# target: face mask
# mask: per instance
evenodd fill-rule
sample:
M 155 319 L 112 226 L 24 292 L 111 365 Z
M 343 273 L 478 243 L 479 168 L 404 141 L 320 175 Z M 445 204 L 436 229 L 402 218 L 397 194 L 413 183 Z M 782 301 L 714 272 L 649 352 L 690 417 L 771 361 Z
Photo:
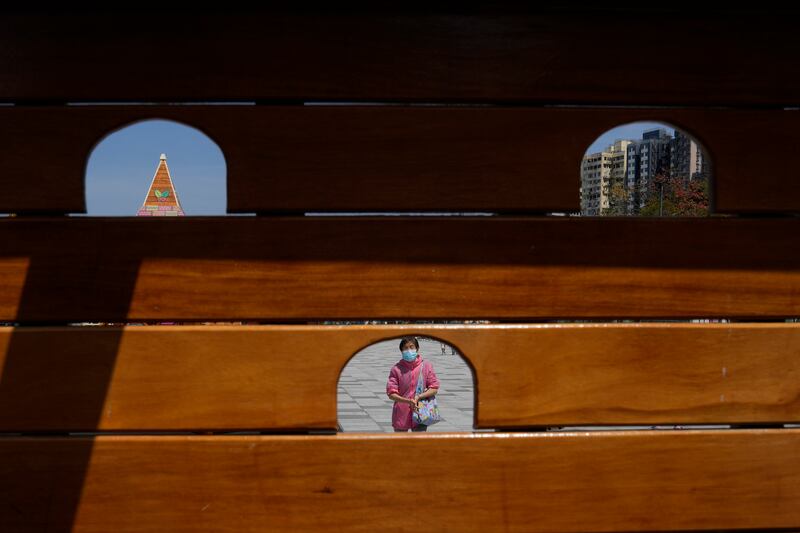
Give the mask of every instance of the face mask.
M 402 351 L 402 356 L 404 360 L 410 362 L 415 360 L 417 356 L 417 352 L 412 350 L 405 350 L 407 351 Z

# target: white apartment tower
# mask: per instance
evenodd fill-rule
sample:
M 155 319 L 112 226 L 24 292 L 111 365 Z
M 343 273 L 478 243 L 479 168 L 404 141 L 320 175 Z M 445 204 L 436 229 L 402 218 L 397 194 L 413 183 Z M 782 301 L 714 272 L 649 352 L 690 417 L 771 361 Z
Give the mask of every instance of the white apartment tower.
M 617 140 L 614 144 L 609 146 L 606 150 L 584 156 L 581 168 L 581 215 L 600 215 L 611 206 L 611 190 L 613 184 L 624 185 L 627 163 L 628 145 L 632 142 L 627 140 Z

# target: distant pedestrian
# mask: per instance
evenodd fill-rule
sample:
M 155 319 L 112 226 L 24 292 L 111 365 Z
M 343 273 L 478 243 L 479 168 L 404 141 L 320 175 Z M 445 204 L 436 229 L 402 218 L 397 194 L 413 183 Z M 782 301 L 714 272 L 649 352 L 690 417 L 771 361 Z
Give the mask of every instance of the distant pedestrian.
M 435 396 L 438 391 L 440 384 L 431 363 L 423 360 L 419 351 L 419 343 L 415 337 L 405 337 L 400 342 L 399 346 L 402 357 L 390 370 L 386 388 L 387 396 L 394 401 L 392 416 L 392 425 L 395 432 L 420 431 L 427 431 L 427 426 L 423 424 L 417 424 L 413 419 L 413 412 L 417 410 L 419 400 Z M 423 393 L 416 396 L 416 386 L 421 371 L 423 378 Z

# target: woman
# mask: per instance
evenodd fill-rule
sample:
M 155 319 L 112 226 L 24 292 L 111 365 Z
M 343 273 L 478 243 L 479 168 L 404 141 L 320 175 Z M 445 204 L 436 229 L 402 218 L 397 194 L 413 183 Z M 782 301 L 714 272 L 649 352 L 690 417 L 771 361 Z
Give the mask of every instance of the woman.
M 431 363 L 423 360 L 419 352 L 419 345 L 416 337 L 404 337 L 399 344 L 402 357 L 390 370 L 386 390 L 388 397 L 394 401 L 392 417 L 392 425 L 395 432 L 420 431 L 426 431 L 428 426 L 414 422 L 412 414 L 418 407 L 419 400 L 432 397 L 437 393 L 440 385 Z M 423 393 L 416 396 L 416 387 L 420 372 L 423 372 Z

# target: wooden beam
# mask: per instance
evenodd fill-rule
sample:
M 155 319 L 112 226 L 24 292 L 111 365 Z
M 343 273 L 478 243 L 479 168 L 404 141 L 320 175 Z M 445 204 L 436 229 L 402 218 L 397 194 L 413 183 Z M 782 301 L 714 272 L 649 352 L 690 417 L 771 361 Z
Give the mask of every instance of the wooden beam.
M 0 173 L 0 212 L 26 213 L 83 212 L 86 164 L 93 149 L 109 134 L 126 125 L 149 119 L 168 119 L 200 129 L 219 145 L 227 165 L 228 212 L 299 213 L 310 211 L 477 211 L 507 213 L 578 212 L 580 208 L 580 165 L 585 152 L 606 130 L 636 121 L 661 121 L 692 135 L 705 150 L 714 174 L 709 192 L 714 213 L 800 212 L 800 202 L 792 172 L 800 113 L 777 110 L 685 109 L 663 108 L 520 108 L 364 106 L 95 106 L 55 108 L 40 107 L 0 108 L 0 158 L 5 172 Z M 759 148 L 759 157 L 752 157 L 753 140 L 767 136 L 771 140 Z M 150 175 L 142 176 L 144 196 Z
M 408 101 L 425 102 L 522 102 L 665 105 L 798 105 L 800 77 L 794 64 L 800 50 L 794 32 L 794 12 L 789 9 L 688 10 L 661 6 L 657 9 L 566 6 L 521 9 L 512 5 L 493 9 L 421 10 L 417 8 L 291 12 L 284 9 L 255 12 L 169 12 L 7 14 L 0 27 L 0 99 L 7 101 L 129 101 L 142 102 L 266 100 Z
M 795 242 L 800 219 L 607 219 L 548 217 L 537 218 L 345 217 L 270 218 L 238 217 L 234 218 L 126 219 L 0 219 L 0 320 L 26 323 L 99 321 L 103 322 L 241 320 L 298 321 L 340 319 L 484 319 L 521 320 L 571 318 L 680 318 L 695 317 L 776 318 L 800 316 L 800 256 Z M 416 300 L 412 308 L 406 304 L 409 294 Z
M 800 344 L 799 324 L 652 324 L 504 325 L 296 326 L 130 326 L 124 328 L 0 328 L 0 431 L 134 431 L 335 430 L 337 426 L 337 384 L 342 370 L 353 355 L 373 343 L 412 334 L 435 338 L 456 347 L 473 371 L 476 428 L 510 428 L 575 425 L 736 424 L 800 422 L 797 349 Z M 452 377 L 442 372 L 423 349 L 422 356 L 433 363 L 445 392 L 451 387 Z M 399 356 L 385 360 L 386 374 Z M 446 419 L 449 405 L 439 400 Z
M 94 439 L 58 438 L 3 438 L 0 442 L 0 471 L 9 482 L 1 486 L 0 520 L 6 531 L 21 532 L 66 528 L 81 532 L 202 531 L 295 531 L 302 530 L 373 531 L 405 527 L 415 506 L 429 505 L 435 508 L 423 521 L 434 530 L 565 532 L 606 531 L 666 531 L 795 529 L 800 526 L 800 471 L 797 465 L 800 430 L 736 430 L 728 431 L 615 432 L 518 434 L 295 437 L 242 436 L 216 437 L 152 436 L 99 437 Z M 409 487 L 398 487 L 402 478 L 411 475 L 416 481 Z

